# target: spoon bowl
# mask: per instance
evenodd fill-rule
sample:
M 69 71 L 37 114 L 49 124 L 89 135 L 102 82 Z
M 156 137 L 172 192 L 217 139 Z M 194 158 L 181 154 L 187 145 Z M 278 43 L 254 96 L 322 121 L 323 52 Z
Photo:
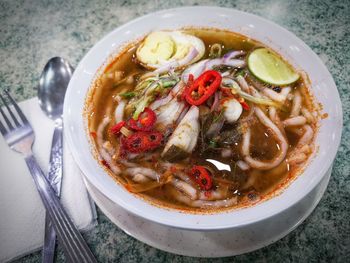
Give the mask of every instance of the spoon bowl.
M 74 68 L 64 59 L 60 57 L 54 57 L 49 60 L 45 66 L 39 80 L 38 93 L 39 103 L 41 108 L 45 113 L 48 117 L 54 120 L 58 119 L 62 117 L 63 110 L 64 96 L 70 80 L 73 74 Z
M 48 61 L 44 68 L 39 81 L 38 94 L 39 103 L 42 110 L 45 114 L 55 122 L 55 127 L 53 135 L 48 173 L 47 177 L 53 189 L 58 196 L 60 195 L 60 191 L 63 172 L 63 138 L 62 134 L 63 126 L 63 115 L 62 117 L 65 93 L 74 70 L 72 66 L 65 60 L 59 57 L 54 57 Z M 53 227 L 50 223 L 48 215 L 46 215 L 45 222 L 45 233 L 43 250 L 42 255 L 42 262 L 49 263 L 54 261 L 54 257 L 56 238 L 56 234 Z

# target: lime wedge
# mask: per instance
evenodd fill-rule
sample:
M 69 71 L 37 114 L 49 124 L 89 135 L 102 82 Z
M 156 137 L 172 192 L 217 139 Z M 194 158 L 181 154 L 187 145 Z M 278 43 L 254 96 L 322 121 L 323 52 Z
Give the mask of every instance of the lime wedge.
M 269 84 L 276 85 L 287 85 L 293 83 L 299 79 L 299 74 L 294 71 L 292 67 L 285 62 L 276 54 L 269 50 L 265 48 L 260 48 L 255 50 L 249 55 L 248 60 L 248 67 L 251 73 L 260 80 Z

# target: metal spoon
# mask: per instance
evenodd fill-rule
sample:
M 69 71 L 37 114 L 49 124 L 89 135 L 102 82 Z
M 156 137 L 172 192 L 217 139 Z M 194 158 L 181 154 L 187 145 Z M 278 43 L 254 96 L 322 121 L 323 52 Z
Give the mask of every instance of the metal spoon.
M 49 166 L 49 171 L 47 177 L 56 193 L 59 197 L 60 193 L 63 165 L 63 143 L 62 145 L 63 138 L 62 134 L 63 128 L 63 121 L 62 117 L 64 98 L 69 82 L 73 73 L 74 69 L 69 63 L 62 58 L 58 57 L 54 57 L 48 61 L 44 68 L 39 81 L 38 92 L 39 104 L 44 113 L 55 122 L 55 129 L 53 135 Z M 46 213 L 45 224 L 45 236 L 42 254 L 42 262 L 48 263 L 52 263 L 54 259 L 54 255 L 56 239 L 56 234 L 47 214 Z

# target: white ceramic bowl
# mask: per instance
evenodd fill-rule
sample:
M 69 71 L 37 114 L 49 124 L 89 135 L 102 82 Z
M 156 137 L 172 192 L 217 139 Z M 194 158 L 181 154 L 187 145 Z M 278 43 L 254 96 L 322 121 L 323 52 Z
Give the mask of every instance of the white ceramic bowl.
M 76 161 L 90 183 L 114 203 L 136 215 L 152 222 L 172 227 L 190 230 L 215 230 L 247 228 L 253 229 L 255 224 L 268 220 L 278 220 L 278 215 L 302 202 L 309 193 L 314 190 L 331 166 L 336 154 L 340 142 L 342 125 L 342 109 L 336 86 L 329 72 L 314 52 L 303 42 L 294 35 L 281 27 L 260 17 L 231 9 L 212 7 L 186 7 L 161 11 L 138 18 L 114 30 L 97 43 L 86 55 L 76 69 L 67 90 L 64 108 L 64 123 L 68 144 Z M 156 207 L 131 194 L 113 180 L 102 168 L 94 158 L 90 150 L 89 138 L 84 130 L 83 108 L 85 97 L 95 74 L 111 53 L 115 52 L 125 43 L 138 38 L 152 30 L 169 29 L 178 29 L 185 26 L 212 27 L 226 29 L 243 34 L 266 44 L 279 52 L 295 66 L 307 72 L 312 82 L 312 90 L 318 101 L 322 103 L 324 111 L 328 113 L 328 118 L 321 121 L 321 126 L 316 139 L 316 143 L 319 147 L 316 155 L 303 173 L 280 195 L 257 205 L 247 208 L 209 215 L 195 215 Z

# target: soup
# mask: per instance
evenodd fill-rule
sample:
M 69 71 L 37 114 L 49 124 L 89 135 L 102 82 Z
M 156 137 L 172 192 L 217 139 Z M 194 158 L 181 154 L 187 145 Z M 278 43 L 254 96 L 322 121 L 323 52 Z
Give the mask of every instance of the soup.
M 309 92 L 306 74 L 297 71 L 275 52 L 262 44 L 246 37 L 235 33 L 213 29 L 185 29 L 180 31 L 162 31 L 150 33 L 143 39 L 129 45 L 108 63 L 97 75 L 87 97 L 85 110 L 89 132 L 98 160 L 108 173 L 129 191 L 156 205 L 194 212 L 210 212 L 252 205 L 277 194 L 302 171 L 314 150 L 314 139 L 319 119 L 315 104 Z

